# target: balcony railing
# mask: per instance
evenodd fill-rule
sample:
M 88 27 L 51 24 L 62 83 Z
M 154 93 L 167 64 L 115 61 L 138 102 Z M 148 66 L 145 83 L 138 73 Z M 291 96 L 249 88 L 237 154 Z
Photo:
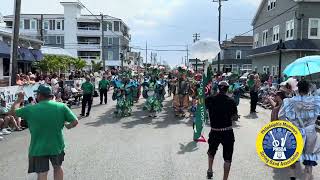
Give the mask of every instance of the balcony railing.
M 100 42 L 78 42 L 78 44 L 92 45 L 100 45 Z
M 78 56 L 82 59 L 93 60 L 99 60 L 100 58 L 100 56 Z
M 86 31 L 95 30 L 100 30 L 100 27 L 78 27 L 78 30 L 88 30 Z

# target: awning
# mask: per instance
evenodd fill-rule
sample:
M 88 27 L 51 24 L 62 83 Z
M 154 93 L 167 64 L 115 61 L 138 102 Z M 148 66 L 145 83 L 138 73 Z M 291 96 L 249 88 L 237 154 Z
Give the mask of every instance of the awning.
M 34 61 L 36 60 L 34 56 L 29 49 L 25 48 L 18 48 L 19 60 L 22 61 Z
M 38 61 L 43 60 L 44 56 L 41 51 L 36 49 L 31 49 L 33 50 L 30 50 L 33 55 L 36 61 L 37 60 Z
M 10 58 L 10 48 L 5 42 L 1 41 L 0 42 L 0 57 L 5 58 Z

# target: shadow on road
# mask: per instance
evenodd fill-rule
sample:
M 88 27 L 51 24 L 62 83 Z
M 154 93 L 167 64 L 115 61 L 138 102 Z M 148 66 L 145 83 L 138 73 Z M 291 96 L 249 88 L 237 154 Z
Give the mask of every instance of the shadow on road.
M 199 149 L 197 145 L 197 142 L 193 141 L 190 142 L 185 145 L 181 143 L 179 143 L 180 147 L 180 151 L 176 154 L 185 154 L 185 153 L 197 151 Z
M 96 117 L 97 121 L 93 122 L 91 122 L 85 123 L 85 125 L 97 127 L 102 126 L 106 124 L 114 124 L 119 122 L 120 120 L 120 118 L 116 118 L 113 113 L 114 113 L 115 109 L 116 108 L 113 108 L 108 111 L 104 113 L 100 116 Z
M 192 122 L 191 118 L 188 117 L 184 118 L 180 118 L 176 117 L 172 107 L 172 100 L 165 102 L 164 107 L 161 114 L 158 114 L 161 116 L 157 117 L 163 119 L 163 121 L 157 121 L 155 120 L 152 124 L 157 126 L 153 127 L 156 129 L 162 128 L 166 128 L 171 125 L 173 125 L 184 124 L 188 126 L 192 126 Z M 184 121 L 187 119 L 188 119 L 188 121 Z
M 132 116 L 123 118 L 118 118 L 114 116 L 113 112 L 115 111 L 115 107 L 97 117 L 95 122 L 90 122 L 86 123 L 86 125 L 95 127 L 102 126 L 106 124 L 111 124 L 122 123 L 122 128 L 128 129 L 133 128 L 139 125 L 153 125 L 155 129 L 162 128 L 166 128 L 172 125 L 184 124 L 191 127 L 192 126 L 192 122 L 191 118 L 179 118 L 175 117 L 175 115 L 171 106 L 172 104 L 172 100 L 169 100 L 164 102 L 164 106 L 162 112 L 158 114 L 158 117 L 154 118 L 148 117 L 148 112 L 147 112 L 143 110 L 144 103 L 135 104 L 133 107 Z M 119 120 L 123 119 L 123 121 L 122 122 Z M 98 106 L 102 106 L 100 105 L 95 105 Z
M 290 179 L 290 170 L 289 168 L 279 169 L 274 168 L 273 171 L 274 172 L 273 179 L 275 180 Z M 297 163 L 295 171 L 296 171 L 297 179 L 303 179 L 303 173 L 304 175 L 302 167 L 300 163 Z
M 246 116 L 244 116 L 244 118 L 249 119 L 257 119 L 258 117 L 256 113 L 252 113 Z

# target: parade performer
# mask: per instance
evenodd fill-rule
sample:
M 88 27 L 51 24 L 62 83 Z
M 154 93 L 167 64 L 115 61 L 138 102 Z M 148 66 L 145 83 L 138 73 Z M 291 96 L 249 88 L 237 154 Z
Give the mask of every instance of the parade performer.
M 140 90 L 141 88 L 140 83 L 138 79 L 138 76 L 135 76 L 132 83 L 132 87 L 133 93 L 132 91 L 133 100 L 134 102 L 138 102 L 138 101 L 140 97 Z
M 298 91 L 299 95 L 289 98 L 284 99 L 283 103 L 278 114 L 280 119 L 286 120 L 292 123 L 299 128 L 303 138 L 304 142 L 304 148 L 300 160 L 305 166 L 305 180 L 309 180 L 313 179 L 312 174 L 313 167 L 317 166 L 318 162 L 320 158 L 320 138 L 318 133 L 320 126 L 319 120 L 320 108 L 320 96 L 308 96 L 310 89 L 310 85 L 307 81 L 303 80 L 298 83 Z M 297 162 L 290 167 L 290 179 L 296 179 L 296 173 L 295 171 Z
M 113 80 L 114 92 L 112 98 L 113 100 L 117 100 L 115 115 L 118 117 L 126 117 L 131 115 L 132 110 L 131 105 L 132 107 L 132 103 L 130 100 L 130 85 L 128 85 L 128 78 L 124 77 L 123 76 L 121 80 L 116 80 L 118 79 Z
M 147 100 L 144 106 L 144 110 L 148 111 L 150 113 L 148 117 L 157 117 L 156 113 L 161 112 L 163 106 L 162 103 L 164 99 L 165 93 L 165 86 L 166 84 L 162 80 L 158 78 L 160 74 L 160 69 L 156 67 L 151 67 L 151 77 L 149 78 L 145 77 L 145 81 L 143 84 L 144 90 L 143 95 Z
M 178 81 L 176 85 L 176 90 L 174 94 L 174 101 L 173 106 L 174 104 L 175 115 L 179 117 L 185 117 L 187 110 L 188 112 L 189 104 L 189 97 L 190 85 L 188 80 L 187 79 L 187 68 L 184 66 L 180 66 L 182 67 L 178 67 L 179 74 L 179 78 Z

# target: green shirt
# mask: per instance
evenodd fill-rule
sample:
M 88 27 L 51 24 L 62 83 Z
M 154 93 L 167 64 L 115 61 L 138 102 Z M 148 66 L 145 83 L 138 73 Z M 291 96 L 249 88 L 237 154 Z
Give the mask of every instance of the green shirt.
M 41 156 L 56 155 L 61 154 L 64 150 L 65 146 L 63 134 L 63 130 L 65 122 L 72 122 L 78 118 L 75 115 L 65 104 L 52 101 L 43 101 L 34 105 L 26 106 L 17 110 L 16 111 L 16 115 L 26 120 L 28 124 L 31 135 L 31 140 L 29 148 L 29 156 Z
M 82 84 L 81 89 L 83 90 L 83 94 L 93 94 L 94 92 L 94 88 L 93 84 L 89 82 L 86 82 Z
M 103 79 L 103 81 L 102 79 L 99 83 L 99 89 L 107 89 L 110 83 L 108 80 Z
M 247 84 L 250 90 L 253 90 L 254 89 L 255 81 L 251 79 L 247 81 Z

